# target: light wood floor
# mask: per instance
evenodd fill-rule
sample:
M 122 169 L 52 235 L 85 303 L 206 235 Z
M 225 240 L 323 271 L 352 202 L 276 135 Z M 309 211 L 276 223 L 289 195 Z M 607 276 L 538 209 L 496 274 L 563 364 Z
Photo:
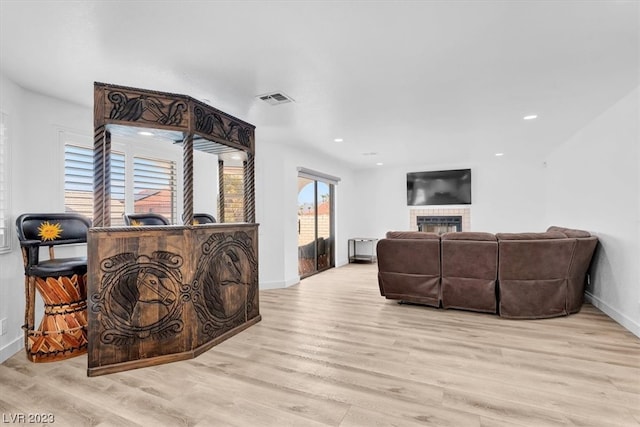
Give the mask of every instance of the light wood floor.
M 6 419 L 14 413 L 52 413 L 59 426 L 407 426 L 425 425 L 442 426 L 636 426 L 640 425 L 640 340 L 590 305 L 585 305 L 579 314 L 563 318 L 532 321 L 508 320 L 491 315 L 398 304 L 379 296 L 375 265 L 351 265 L 310 277 L 294 288 L 260 291 L 263 321 L 192 360 L 98 377 L 86 378 L 86 356 L 55 363 L 32 364 L 21 351 L 0 366 L 0 411 Z

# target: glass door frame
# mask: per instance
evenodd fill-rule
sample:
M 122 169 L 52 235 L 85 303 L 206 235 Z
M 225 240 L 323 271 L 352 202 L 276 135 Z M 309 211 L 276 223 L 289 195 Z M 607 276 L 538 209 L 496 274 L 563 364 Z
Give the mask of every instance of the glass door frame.
M 313 259 L 314 267 L 312 271 L 303 273 L 300 268 L 301 254 L 299 250 L 298 257 L 298 267 L 301 280 L 302 279 L 335 267 L 335 184 L 320 179 L 303 176 L 298 176 L 298 180 L 303 179 L 311 181 L 298 190 L 298 195 L 303 188 L 312 183 L 313 185 L 314 217 L 314 237 L 313 241 L 314 255 Z M 319 266 L 319 237 L 324 237 L 319 235 L 319 215 L 318 208 L 320 200 L 318 189 L 318 182 L 327 185 L 329 192 L 329 237 L 324 239 L 328 241 L 328 246 L 325 247 L 325 252 L 328 256 L 327 265 L 321 268 Z M 301 231 L 300 218 L 298 221 L 298 236 Z

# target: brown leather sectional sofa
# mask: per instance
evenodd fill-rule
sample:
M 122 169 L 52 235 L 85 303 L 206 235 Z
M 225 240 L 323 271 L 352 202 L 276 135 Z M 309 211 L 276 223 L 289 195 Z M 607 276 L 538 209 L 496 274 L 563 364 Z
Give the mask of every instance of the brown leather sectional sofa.
M 503 317 L 529 319 L 561 316 L 577 312 L 581 308 L 587 272 L 597 244 L 597 238 L 585 231 L 552 226 L 545 233 L 498 233 L 460 232 L 439 234 L 419 232 L 388 232 L 386 238 L 379 241 L 377 246 L 378 268 L 378 280 L 381 294 L 387 298 L 439 307 L 461 309 L 498 314 Z

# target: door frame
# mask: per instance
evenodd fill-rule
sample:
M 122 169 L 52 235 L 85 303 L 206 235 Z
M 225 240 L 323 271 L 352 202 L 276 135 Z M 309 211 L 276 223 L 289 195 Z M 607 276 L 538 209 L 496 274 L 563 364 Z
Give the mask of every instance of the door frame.
M 322 176 L 309 176 L 309 174 L 299 174 L 297 179 L 306 179 L 312 181 L 304 186 L 313 183 L 314 223 L 314 268 L 311 272 L 300 274 L 300 252 L 298 252 L 298 268 L 300 280 L 318 273 L 335 267 L 335 186 L 340 179 L 331 181 L 326 179 Z M 328 252 L 328 261 L 327 266 L 320 269 L 318 265 L 319 254 L 318 241 L 319 226 L 318 225 L 318 182 L 322 182 L 328 186 L 329 192 L 329 245 L 326 249 Z M 298 223 L 298 234 L 300 234 L 300 223 Z M 298 196 L 300 192 L 303 187 L 298 190 Z

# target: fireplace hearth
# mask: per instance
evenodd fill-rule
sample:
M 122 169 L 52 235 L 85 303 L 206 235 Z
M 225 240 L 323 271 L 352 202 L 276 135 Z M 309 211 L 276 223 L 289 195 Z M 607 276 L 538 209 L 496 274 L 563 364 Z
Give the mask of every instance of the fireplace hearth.
M 441 234 L 449 232 L 458 232 L 462 231 L 462 216 L 417 216 L 417 226 L 419 231 L 436 233 Z

